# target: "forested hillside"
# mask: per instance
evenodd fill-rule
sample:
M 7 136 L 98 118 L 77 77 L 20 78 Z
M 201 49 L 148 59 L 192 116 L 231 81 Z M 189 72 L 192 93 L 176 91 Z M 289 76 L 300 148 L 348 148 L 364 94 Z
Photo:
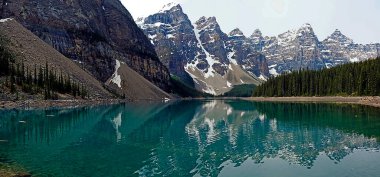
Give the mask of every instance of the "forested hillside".
M 84 99 L 87 95 L 87 91 L 83 84 L 80 84 L 72 80 L 69 75 L 64 75 L 62 71 L 58 71 L 53 68 L 49 68 L 47 61 L 44 67 L 35 65 L 32 69 L 25 65 L 23 61 L 19 61 L 17 62 L 14 56 L 7 47 L 6 45 L 9 41 L 2 36 L 0 36 L 0 86 L 1 92 L 6 92 L 8 91 L 12 94 L 16 94 L 16 100 L 20 91 L 28 94 L 35 95 L 39 94 L 43 95 L 45 99 L 58 99 L 58 93 L 63 94 L 69 94 L 75 97 L 80 96 Z
M 324 69 L 319 71 L 305 70 L 296 71 L 291 73 L 271 78 L 265 83 L 257 87 L 254 92 L 253 96 L 279 97 L 288 96 L 333 96 L 337 95 L 350 96 L 371 96 L 380 95 L 380 58 L 379 58 L 361 62 L 342 65 L 329 69 Z

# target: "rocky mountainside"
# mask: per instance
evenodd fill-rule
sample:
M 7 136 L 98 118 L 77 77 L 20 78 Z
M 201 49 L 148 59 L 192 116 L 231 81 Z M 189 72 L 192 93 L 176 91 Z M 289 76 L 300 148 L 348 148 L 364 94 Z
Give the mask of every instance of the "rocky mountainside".
M 252 73 L 262 73 L 253 69 L 261 67 L 251 66 L 258 63 L 260 63 L 266 68 L 265 57 L 258 55 L 252 55 L 251 59 L 256 61 L 245 61 L 235 56 L 234 46 L 241 46 L 234 38 L 223 33 L 215 17 L 202 17 L 193 24 L 184 12 L 179 4 L 170 3 L 157 13 L 144 18 L 138 18 L 137 23 L 140 27 L 150 39 L 155 48 L 160 59 L 169 69 L 171 73 L 177 76 L 183 81 L 206 93 L 217 95 L 227 92 L 235 85 L 244 84 L 258 84 L 262 81 L 255 75 L 251 74 L 241 68 L 243 67 L 237 63 L 242 62 L 247 63 L 247 70 L 252 69 Z M 259 62 L 254 58 L 259 56 Z M 241 50 L 239 47 L 235 50 Z
M 375 58 L 380 56 L 380 44 L 365 44 L 367 45 L 353 43 L 355 42 L 343 34 L 337 29 L 333 33 L 322 41 L 323 50 L 322 51 L 322 56 L 325 61 L 327 67 L 332 67 L 341 64 L 352 62 L 356 62 L 366 60 L 370 58 Z
M 296 30 L 290 30 L 286 32 L 275 37 L 265 37 L 265 44 L 262 50 L 263 54 L 267 57 L 269 67 L 271 75 L 277 75 L 278 73 L 282 73 L 294 70 L 305 69 L 320 69 L 325 67 L 323 60 L 321 57 L 320 47 L 320 43 L 312 28 L 310 24 L 304 24 L 300 29 Z
M 135 23 L 132 17 L 119 0 L 77 0 L 63 1 L 41 0 L 0 0 L 0 18 L 7 18 L 9 17 L 14 18 L 24 26 L 64 55 L 69 58 L 77 62 L 83 68 L 89 71 L 99 80 L 104 83 L 110 79 L 113 75 L 118 61 L 123 62 L 139 74 L 164 90 L 169 90 L 169 85 L 170 75 L 168 70 L 160 61 L 156 54 L 154 47 Z M 119 87 L 122 92 L 124 88 Z
M 192 78 L 197 82 L 198 73 L 193 73 L 189 68 L 196 67 L 208 76 L 216 73 L 222 76 L 228 72 L 230 63 L 235 64 L 251 76 L 264 80 L 268 77 L 301 69 L 311 69 L 315 70 L 338 65 L 350 62 L 356 62 L 379 56 L 380 44 L 366 44 L 368 45 L 357 44 L 337 30 L 325 40 L 320 41 L 316 35 L 311 25 L 307 23 L 296 29 L 290 30 L 274 37 L 263 36 L 262 32 L 259 29 L 255 30 L 251 36 L 247 37 L 238 29 L 233 30 L 227 35 L 222 32 L 219 25 L 214 17 L 208 18 L 202 17 L 193 24 L 182 10 L 181 6 L 177 4 L 171 3 L 164 7 L 164 9 L 157 13 L 137 20 L 139 25 L 151 40 L 155 47 L 160 59 L 167 65 L 170 71 L 184 80 L 188 81 Z M 191 78 L 187 77 L 190 73 Z
M 267 58 L 270 74 L 275 76 L 282 73 L 302 69 L 320 69 L 333 67 L 345 63 L 362 61 L 379 56 L 380 44 L 356 44 L 353 40 L 342 34 L 339 30 L 335 30 L 327 39 L 320 41 L 315 34 L 310 24 L 304 24 L 301 28 L 294 30 L 290 30 L 275 37 L 262 37 L 259 35 L 253 35 L 256 42 L 256 49 L 264 54 Z
M 158 55 L 163 64 L 164 64 L 170 69 L 170 73 L 175 75 L 179 77 L 186 83 L 193 86 L 193 81 L 189 74 L 185 72 L 185 68 L 184 67 L 187 63 L 192 61 L 197 55 L 197 54 L 202 52 L 197 45 L 198 43 L 197 39 L 194 34 L 192 24 L 187 15 L 182 12 L 182 8 L 179 6 L 172 6 L 170 4 L 164 8 L 169 10 L 171 9 L 170 13 L 165 13 L 166 11 L 164 9 L 158 13 L 150 16 L 144 19 L 142 18 L 137 21 L 137 24 L 142 28 L 152 44 L 154 44 Z
M 25 68 L 34 74 L 37 74 L 35 68 L 45 67 L 47 63 L 49 68 L 53 69 L 55 73 L 58 73 L 65 76 L 69 76 L 73 82 L 81 83 L 88 91 L 88 96 L 92 99 L 106 99 L 116 97 L 105 89 L 104 89 L 101 83 L 90 74 L 82 69 L 75 63 L 71 60 L 67 58 L 40 39 L 31 32 L 25 28 L 14 19 L 2 19 L 0 22 L 0 37 L 5 39 L 7 43 L 1 45 L 6 45 L 7 49 L 15 56 L 15 63 L 21 63 L 25 64 Z M 6 93 L 5 90 L 0 90 L 0 100 L 6 100 L 11 97 L 11 93 Z M 4 80 L 0 79 L 0 86 Z M 65 95 L 61 97 L 69 97 Z M 34 96 L 38 98 L 38 95 Z M 22 97 L 18 99 L 23 99 Z
M 35 68 L 45 67 L 46 63 L 54 72 L 71 78 L 73 82 L 83 84 L 88 93 L 89 99 L 103 99 L 116 98 L 116 95 L 111 93 L 102 86 L 105 85 L 95 78 L 89 73 L 82 69 L 78 64 L 64 56 L 48 44 L 41 40 L 41 39 L 25 28 L 14 19 L 4 19 L 0 21 L 0 37 L 5 38 L 7 42 L 7 47 L 15 57 L 17 63 L 23 62 L 26 68 L 31 72 L 36 72 Z M 116 64 L 115 71 L 110 79 L 104 84 L 106 85 L 119 95 L 129 99 L 153 99 L 157 100 L 162 99 L 169 99 L 173 97 L 163 91 L 133 70 L 125 63 L 116 60 Z M 69 95 L 63 95 L 58 99 L 70 99 Z M 32 99 L 38 99 L 38 95 L 27 95 L 35 97 Z M 0 100 L 2 99 L 2 92 L 5 90 L 0 90 Z M 4 95 L 9 98 L 11 94 L 3 94 Z M 0 77 L 0 84 L 1 86 L 3 81 Z
M 265 80 L 265 77 L 269 75 L 268 66 L 266 58 L 259 50 L 261 42 L 259 37 L 254 36 L 260 31 L 256 31 L 250 38 L 245 37 L 243 33 L 240 29 L 237 28 L 229 33 L 229 37 L 227 43 L 227 45 L 230 51 L 228 55 L 232 61 L 237 61 L 235 62 L 251 75 L 256 76 L 264 80 Z

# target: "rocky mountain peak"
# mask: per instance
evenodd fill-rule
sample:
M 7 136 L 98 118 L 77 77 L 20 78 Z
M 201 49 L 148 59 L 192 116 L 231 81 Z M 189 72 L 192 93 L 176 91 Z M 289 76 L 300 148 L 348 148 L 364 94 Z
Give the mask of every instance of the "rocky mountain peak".
M 250 37 L 251 39 L 262 38 L 263 36 L 262 37 L 262 32 L 258 29 L 256 29 L 252 34 Z
M 332 34 L 338 34 L 342 35 L 341 31 L 339 29 L 335 29 L 334 33 Z
M 347 45 L 352 44 L 354 43 L 352 39 L 349 38 L 343 34 L 342 33 L 339 29 L 336 29 L 331 35 L 327 37 L 328 38 L 324 40 L 324 42 L 331 43 L 340 43 L 342 45 Z
M 262 32 L 258 29 L 256 29 L 250 37 L 249 37 L 253 44 L 256 49 L 256 50 L 261 51 L 264 46 L 265 42 L 265 38 L 262 36 Z
M 209 18 L 202 16 L 199 20 L 194 23 L 195 29 L 197 31 L 205 35 L 205 33 L 209 34 L 209 38 L 210 36 L 210 35 L 215 37 L 215 35 L 219 36 L 219 39 L 226 39 L 227 37 L 227 35 L 223 33 L 215 17 L 207 17 Z M 223 42 L 220 40 L 216 42 Z
M 200 19 L 195 22 L 195 23 L 198 28 L 198 29 L 207 28 L 211 29 L 220 28 L 218 23 L 215 17 L 208 17 L 208 18 L 204 16 L 203 15 Z
M 311 24 L 309 23 L 304 23 L 301 28 L 312 28 Z
M 173 23 L 173 21 L 180 20 L 186 19 L 188 18 L 186 14 L 184 14 L 181 5 L 178 3 L 173 2 L 165 5 L 156 13 L 151 15 L 142 17 L 138 17 L 135 21 L 136 24 L 141 28 L 144 24 L 151 23 L 154 21 L 167 24 Z M 147 23 L 146 21 L 147 19 Z
M 170 11 L 181 10 L 182 12 L 182 8 L 179 3 L 174 2 L 170 2 L 172 3 L 169 3 L 163 6 L 163 8 L 158 12 L 160 13 L 167 12 L 165 11 Z
M 231 38 L 232 36 L 239 37 L 244 37 L 244 35 L 242 31 L 238 28 L 236 28 L 230 32 L 229 35 Z
M 312 26 L 308 23 L 303 24 L 300 28 L 299 28 L 297 32 L 298 36 L 305 35 L 305 34 L 309 34 L 314 35 L 314 32 Z

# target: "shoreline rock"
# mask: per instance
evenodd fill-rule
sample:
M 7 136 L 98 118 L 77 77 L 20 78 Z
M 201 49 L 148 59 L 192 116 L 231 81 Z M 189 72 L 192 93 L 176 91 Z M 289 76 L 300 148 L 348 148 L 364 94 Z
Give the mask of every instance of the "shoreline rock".
M 297 103 L 329 103 L 348 104 L 353 104 L 369 106 L 376 107 L 380 108 L 380 97 L 378 96 L 373 96 L 353 97 L 344 97 L 334 96 L 331 96 L 327 97 L 257 97 L 243 98 L 241 99 L 250 101 L 269 102 L 281 102 L 290 103 L 288 102 Z
M 0 163 L 0 177 L 31 177 L 32 175 L 25 170 L 25 169 L 20 166 L 16 164 L 14 164 Z

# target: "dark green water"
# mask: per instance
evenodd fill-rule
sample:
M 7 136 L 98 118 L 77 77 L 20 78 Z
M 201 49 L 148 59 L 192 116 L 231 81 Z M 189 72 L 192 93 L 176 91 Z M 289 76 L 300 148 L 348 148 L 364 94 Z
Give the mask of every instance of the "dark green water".
M 373 177 L 380 176 L 380 143 L 380 109 L 359 106 L 318 104 L 301 104 L 259 103 L 243 101 L 184 101 L 172 103 L 144 103 L 59 110 L 9 111 L 0 111 L 0 162 L 15 163 L 24 167 L 36 176 L 94 177 L 131 176 L 248 176 L 288 177 L 300 176 L 311 177 L 315 176 L 348 177 Z

